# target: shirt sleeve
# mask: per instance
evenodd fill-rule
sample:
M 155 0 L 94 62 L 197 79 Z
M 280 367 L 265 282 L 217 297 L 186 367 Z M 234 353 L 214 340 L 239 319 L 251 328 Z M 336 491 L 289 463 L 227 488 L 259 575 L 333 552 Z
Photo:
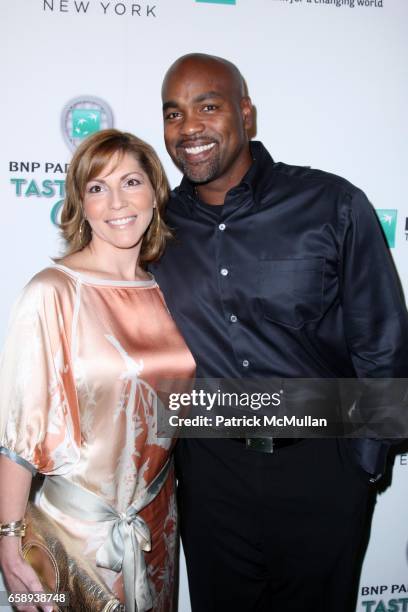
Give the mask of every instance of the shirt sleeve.
M 367 436 L 397 442 L 408 436 L 408 316 L 400 283 L 391 256 L 374 210 L 363 193 L 358 189 L 350 200 L 342 256 L 342 299 L 345 333 L 350 354 L 357 376 L 364 379 L 361 386 L 362 393 L 358 405 L 359 411 L 365 424 Z
M 78 404 L 72 367 L 69 341 L 57 291 L 49 282 L 33 279 L 24 289 L 13 310 L 0 365 L 0 452 L 29 469 L 49 475 L 66 473 L 79 460 L 80 444 L 80 426 Z
M 350 201 L 350 207 L 347 207 L 347 216 L 342 253 L 341 296 L 343 308 L 346 337 L 352 361 L 358 377 L 401 378 L 408 378 L 408 317 L 400 283 L 375 212 L 362 191 L 356 190 Z

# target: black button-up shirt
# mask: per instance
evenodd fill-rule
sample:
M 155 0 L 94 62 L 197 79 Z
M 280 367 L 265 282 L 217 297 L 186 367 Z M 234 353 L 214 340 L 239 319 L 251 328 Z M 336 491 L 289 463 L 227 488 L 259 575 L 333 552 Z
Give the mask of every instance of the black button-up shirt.
M 315 378 L 380 377 L 408 377 L 408 326 L 406 309 L 391 258 L 374 211 L 363 192 L 342 178 L 316 170 L 274 162 L 261 143 L 251 142 L 253 164 L 239 185 L 228 191 L 223 206 L 209 206 L 198 201 L 192 184 L 185 178 L 173 194 L 168 206 L 167 219 L 177 238 L 167 247 L 164 257 L 151 268 L 164 293 L 167 304 L 196 360 L 199 377 L 311 377 Z

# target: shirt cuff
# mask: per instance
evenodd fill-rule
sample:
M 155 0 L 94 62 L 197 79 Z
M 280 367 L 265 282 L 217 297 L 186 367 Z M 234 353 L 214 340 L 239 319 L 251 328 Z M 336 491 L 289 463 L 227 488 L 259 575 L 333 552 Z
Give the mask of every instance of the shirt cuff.
M 36 467 L 32 464 L 13 451 L 5 447 L 1 446 L 0 449 L 0 455 L 4 455 L 16 463 L 20 465 L 31 472 L 32 476 L 36 475 L 38 471 Z

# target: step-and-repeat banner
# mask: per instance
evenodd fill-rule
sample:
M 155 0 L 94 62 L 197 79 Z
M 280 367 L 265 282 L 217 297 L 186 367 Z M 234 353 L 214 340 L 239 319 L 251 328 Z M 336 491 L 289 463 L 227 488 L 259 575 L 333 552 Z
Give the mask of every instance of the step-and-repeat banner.
M 342 175 L 365 191 L 378 212 L 406 293 L 408 289 L 408 204 L 406 194 L 406 175 L 408 166 L 407 101 L 408 0 L 122 0 L 2 0 L 0 7 L 0 26 L 2 46 L 1 128 L 0 174 L 1 180 L 0 341 L 3 341 L 9 309 L 19 290 L 35 272 L 50 263 L 50 257 L 60 253 L 61 246 L 56 225 L 64 193 L 65 174 L 73 148 L 87 135 L 108 126 L 131 131 L 154 145 L 163 161 L 173 187 L 181 178 L 165 151 L 162 136 L 160 89 L 163 76 L 170 63 L 183 54 L 196 51 L 224 56 L 237 64 L 246 79 L 257 113 L 257 138 L 263 141 L 276 160 L 321 168 Z M 408 495 L 408 453 L 396 455 L 391 481 L 378 496 L 359 591 L 358 612 L 408 612 L 408 525 L 406 511 Z M 190 611 L 183 560 L 179 611 Z

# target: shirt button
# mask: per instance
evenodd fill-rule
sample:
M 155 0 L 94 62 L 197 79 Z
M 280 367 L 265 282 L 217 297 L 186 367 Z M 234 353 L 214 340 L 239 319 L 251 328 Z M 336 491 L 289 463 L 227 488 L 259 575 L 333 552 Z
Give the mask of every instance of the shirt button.
M 248 366 L 249 368 L 249 361 L 245 359 L 242 363 L 243 367 L 247 368 Z
M 224 268 L 223 267 L 220 271 L 221 275 L 225 277 L 226 276 L 227 276 L 229 272 L 228 269 Z
M 220 223 L 218 227 L 219 227 L 219 230 L 224 231 L 226 227 L 227 226 L 223 223 Z
M 232 314 L 230 317 L 230 322 L 235 323 L 236 323 L 238 319 L 236 315 Z

